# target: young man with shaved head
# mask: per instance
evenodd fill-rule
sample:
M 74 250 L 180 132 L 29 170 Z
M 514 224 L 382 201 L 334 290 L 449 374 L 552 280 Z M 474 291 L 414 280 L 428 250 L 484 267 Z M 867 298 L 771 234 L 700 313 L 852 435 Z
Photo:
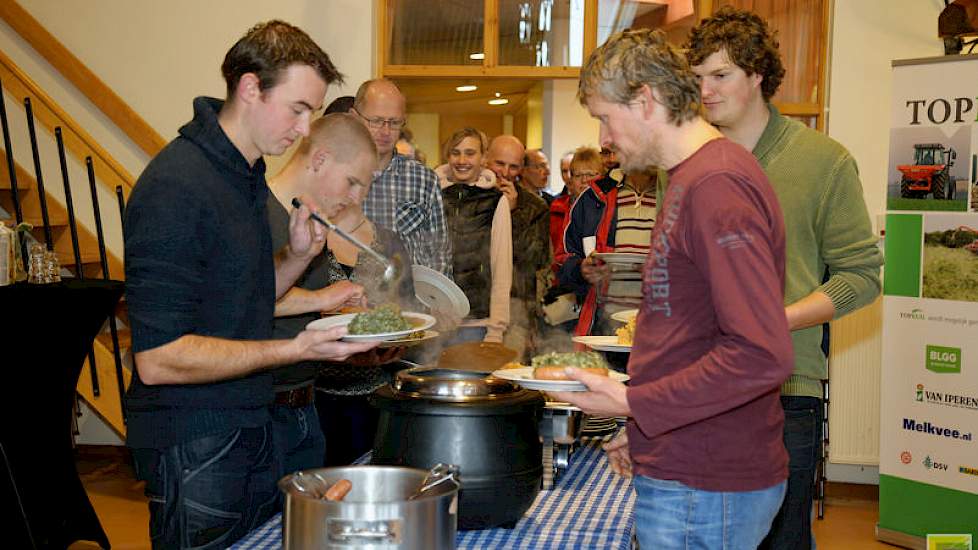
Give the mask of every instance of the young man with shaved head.
M 795 353 L 795 372 L 781 388 L 781 401 L 785 414 L 784 442 L 788 450 L 790 475 L 785 501 L 761 549 L 805 549 L 813 547 L 811 523 L 816 471 L 822 456 L 823 382 L 828 375 L 822 325 L 873 302 L 880 290 L 879 272 L 882 260 L 864 200 L 855 160 L 842 145 L 798 122 L 784 117 L 770 102 L 785 75 L 775 34 L 760 17 L 750 12 L 725 8 L 695 27 L 688 38 L 688 56 L 700 83 L 705 115 L 725 136 L 752 152 L 768 175 L 784 212 L 787 235 L 787 258 L 784 302 Z
M 363 205 L 364 214 L 374 223 L 392 231 L 401 238 L 411 256 L 402 267 L 409 270 L 411 264 L 420 264 L 452 276 L 452 253 L 443 208 L 443 201 L 438 179 L 434 172 L 415 160 L 397 153 L 395 146 L 405 123 L 406 99 L 394 83 L 383 78 L 364 82 L 357 91 L 352 111 L 368 129 L 376 145 L 379 158 L 379 167 Z
M 150 512 L 150 536 L 154 548 L 224 548 L 267 520 L 278 509 L 279 493 L 275 484 L 280 471 L 275 459 L 269 409 L 273 398 L 270 368 L 306 360 L 342 360 L 371 346 L 338 342 L 346 330 L 304 331 L 290 339 L 273 340 L 272 321 L 276 298 L 284 294 L 323 246 L 326 234 L 308 218 L 315 199 L 303 196 L 304 206 L 290 214 L 288 244 L 274 254 L 266 212 L 267 189 L 263 155 L 280 155 L 296 140 L 308 134 L 314 112 L 321 109 L 327 85 L 342 78 L 325 53 L 301 30 L 279 20 L 256 25 L 228 51 L 221 69 L 227 84 L 227 100 L 200 97 L 194 100 L 194 117 L 148 165 L 136 183 L 124 216 L 126 284 L 135 366 L 125 405 L 128 415 L 127 443 L 132 449 L 139 479 L 145 480 Z
M 525 147 L 515 136 L 502 135 L 492 139 L 484 161 L 486 166 L 497 175 L 497 184 L 509 202 L 512 214 L 513 266 L 513 281 L 511 293 L 510 324 L 503 342 L 526 357 L 534 355 L 539 330 L 537 325 L 542 316 L 541 302 L 549 281 L 549 270 L 552 254 L 549 239 L 549 206 L 538 194 L 537 189 L 529 189 L 521 179 L 524 171 Z
M 273 246 L 283 246 L 288 240 L 288 214 L 292 197 L 307 196 L 314 200 L 321 213 L 334 220 L 350 208 L 361 204 L 377 166 L 376 148 L 369 133 L 353 114 L 335 113 L 313 121 L 309 132 L 281 172 L 268 180 L 272 193 L 266 201 Z M 341 441 L 326 442 L 315 405 L 314 381 L 325 365 L 317 361 L 304 361 L 272 371 L 276 403 L 271 408 L 277 453 L 284 474 L 322 466 L 327 444 L 344 445 Z M 277 338 L 290 338 L 301 332 L 307 324 L 321 317 L 321 312 L 336 310 L 343 306 L 363 306 L 365 298 L 363 287 L 346 280 L 331 283 L 329 252 L 325 251 L 314 258 L 292 288 L 276 302 L 274 332 Z

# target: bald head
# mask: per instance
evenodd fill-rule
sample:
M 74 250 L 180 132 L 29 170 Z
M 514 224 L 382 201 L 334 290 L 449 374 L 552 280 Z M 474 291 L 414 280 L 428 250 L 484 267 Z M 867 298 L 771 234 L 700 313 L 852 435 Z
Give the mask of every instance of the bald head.
M 512 135 L 502 135 L 496 137 L 491 141 L 485 157 L 485 165 L 500 177 L 512 181 L 522 174 L 525 149 L 521 141 Z
M 406 99 L 395 84 L 391 81 L 386 79 L 375 79 L 364 82 L 358 90 L 354 102 L 354 113 L 358 115 L 371 134 L 380 157 L 382 166 L 386 167 L 389 162 L 405 121 Z
M 332 113 L 318 119 L 311 124 L 309 135 L 303 139 L 293 158 L 301 159 L 312 155 L 316 150 L 325 149 L 338 161 L 344 163 L 349 163 L 364 155 L 375 160 L 377 155 L 376 147 L 368 131 L 355 116 L 345 113 Z
M 329 217 L 340 215 L 346 208 L 360 203 L 366 195 L 374 172 L 378 166 L 378 158 L 375 145 L 368 131 L 353 114 L 335 113 L 324 116 L 310 124 L 310 134 L 303 139 L 295 153 L 281 173 L 273 178 L 277 196 L 305 196 L 316 201 L 319 209 Z

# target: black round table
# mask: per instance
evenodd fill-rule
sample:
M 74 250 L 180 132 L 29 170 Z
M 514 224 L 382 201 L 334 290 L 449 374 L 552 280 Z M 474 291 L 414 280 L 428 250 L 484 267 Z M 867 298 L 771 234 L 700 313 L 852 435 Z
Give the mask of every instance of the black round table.
M 6 395 L 0 402 L 0 491 L 5 517 L 4 524 L 13 526 L 4 533 L 5 548 L 65 548 L 76 540 L 94 541 L 109 549 L 109 543 L 79 478 L 74 459 L 71 430 L 75 389 L 82 366 L 95 337 L 123 294 L 124 284 L 118 281 L 90 280 L 80 281 L 71 279 L 58 283 L 39 285 L 18 284 L 0 287 L 0 302 L 3 313 L 0 322 L 0 355 L 3 359 L 0 379 Z

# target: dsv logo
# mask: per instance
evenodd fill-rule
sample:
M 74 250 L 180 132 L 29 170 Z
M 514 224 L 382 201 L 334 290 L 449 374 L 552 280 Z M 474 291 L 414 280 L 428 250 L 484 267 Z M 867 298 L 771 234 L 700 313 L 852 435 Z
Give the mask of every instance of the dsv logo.
M 943 471 L 948 471 L 948 464 L 934 461 L 929 454 L 922 462 L 923 466 L 928 470 Z

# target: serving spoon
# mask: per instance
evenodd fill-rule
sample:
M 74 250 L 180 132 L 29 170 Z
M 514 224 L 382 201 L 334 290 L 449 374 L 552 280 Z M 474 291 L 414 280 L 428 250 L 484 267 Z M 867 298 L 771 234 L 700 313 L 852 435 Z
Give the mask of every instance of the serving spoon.
M 397 273 L 397 269 L 392 261 L 366 245 L 350 234 L 340 228 L 335 224 L 326 218 L 320 216 L 314 212 L 310 213 L 311 218 L 333 231 L 348 241 L 373 257 L 385 267 L 382 277 L 385 284 L 393 281 Z M 292 200 L 292 206 L 298 209 L 302 206 L 302 202 L 296 196 Z

